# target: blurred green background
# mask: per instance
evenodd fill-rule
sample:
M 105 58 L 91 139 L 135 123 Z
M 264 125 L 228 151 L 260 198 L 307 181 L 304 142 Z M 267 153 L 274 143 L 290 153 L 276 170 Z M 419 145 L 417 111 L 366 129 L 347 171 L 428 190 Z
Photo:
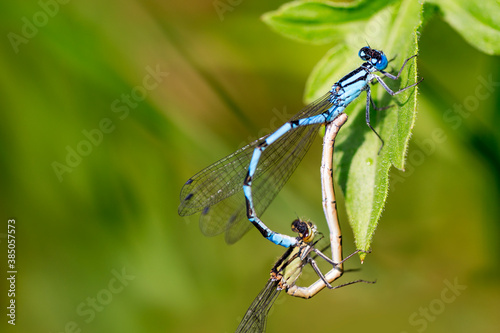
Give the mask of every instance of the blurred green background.
M 182 218 L 177 215 L 180 188 L 192 174 L 277 126 L 301 108 L 304 85 L 310 71 L 330 46 L 310 46 L 287 40 L 269 30 L 258 18 L 264 13 L 279 7 L 283 1 L 221 1 L 232 8 L 219 17 L 212 1 L 105 1 L 71 2 L 47 9 L 54 15 L 42 15 L 40 2 L 4 3 L 2 7 L 1 90 L 0 154 L 2 276 L 6 276 L 6 220 L 17 219 L 17 326 L 6 325 L 7 279 L 1 278 L 2 326 L 17 332 L 232 332 L 267 279 L 270 267 L 283 250 L 262 239 L 254 229 L 235 245 L 225 245 L 223 237 L 207 238 L 198 230 L 197 216 Z M 355 258 L 346 267 L 363 269 L 346 275 L 338 283 L 361 278 L 378 281 L 375 285 L 357 285 L 322 293 L 307 301 L 281 295 L 270 314 L 267 331 L 412 332 L 497 332 L 500 325 L 499 248 L 500 223 L 500 96 L 498 83 L 485 87 L 481 80 L 500 82 L 500 59 L 477 52 L 436 16 L 425 28 L 420 40 L 419 71 L 424 80 L 419 86 L 419 111 L 405 172 L 391 171 L 391 191 L 370 254 L 362 267 Z M 292 178 L 263 217 L 273 229 L 288 233 L 289 224 L 297 215 L 312 219 L 326 232 L 321 203 L 319 175 L 321 142 L 319 138 Z M 345 255 L 354 250 L 352 236 L 341 204 Z M 23 28 L 30 37 L 13 46 L 8 33 L 22 34 Z M 150 71 L 164 72 L 157 80 L 145 79 Z M 456 283 L 467 288 L 451 292 L 446 285 Z M 72 149 L 86 156 L 68 157 Z M 25 21 L 38 22 L 33 31 Z M 353 69 L 360 63 L 353 54 Z M 442 129 L 439 141 L 431 138 Z M 87 132 L 95 142 L 88 144 Z

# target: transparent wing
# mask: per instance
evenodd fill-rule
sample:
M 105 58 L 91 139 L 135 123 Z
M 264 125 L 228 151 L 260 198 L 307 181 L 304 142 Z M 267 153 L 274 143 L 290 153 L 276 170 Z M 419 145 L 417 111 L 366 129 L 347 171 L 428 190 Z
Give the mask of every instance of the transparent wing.
M 325 238 L 321 235 L 321 238 L 314 242 L 314 244 L 307 245 L 301 241 L 301 246 L 294 248 L 288 248 L 285 252 L 274 265 L 271 271 L 271 275 L 280 276 L 278 279 L 269 279 L 265 287 L 261 290 L 248 309 L 238 327 L 236 332 L 265 332 L 268 314 L 279 294 L 281 290 L 278 291 L 279 281 L 283 282 L 285 281 L 290 282 L 290 277 L 299 274 L 293 280 L 292 285 L 295 284 L 296 279 L 301 275 L 303 267 L 311 256 L 316 257 L 315 253 L 309 251 L 321 240 Z M 301 258 L 305 250 L 307 254 L 299 263 L 296 258 Z M 327 240 L 325 249 L 330 245 Z
M 280 290 L 277 290 L 278 282 L 274 280 L 269 279 L 266 285 L 256 297 L 248 309 L 244 317 L 237 328 L 236 332 L 265 332 L 267 320 L 267 316 L 270 309 L 279 295 Z
M 201 211 L 200 228 L 205 235 L 212 236 L 226 231 L 226 242 L 235 243 L 247 231 L 251 228 L 251 224 L 246 220 L 245 200 L 242 190 L 243 184 L 254 149 L 265 137 L 264 137 L 246 146 L 206 168 L 188 180 L 181 191 L 181 203 L 179 207 L 179 215 L 186 216 Z M 317 134 L 319 125 L 312 125 L 293 129 L 285 134 L 275 142 L 267 147 L 260 159 L 253 181 L 252 190 L 255 209 L 258 216 L 262 214 L 287 181 L 306 153 Z M 290 120 L 295 120 L 317 115 L 326 111 L 331 105 L 329 99 L 331 95 L 327 93 L 321 98 L 307 106 Z

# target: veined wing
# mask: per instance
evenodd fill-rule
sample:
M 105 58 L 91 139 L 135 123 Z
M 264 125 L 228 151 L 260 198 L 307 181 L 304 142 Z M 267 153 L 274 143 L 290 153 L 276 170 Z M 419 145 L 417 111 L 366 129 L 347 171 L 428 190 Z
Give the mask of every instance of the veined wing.
M 281 290 L 277 289 L 278 285 L 278 281 L 269 279 L 266 285 L 257 296 L 252 303 L 245 314 L 236 331 L 236 333 L 251 332 L 265 332 L 268 313 L 278 296 Z
M 251 227 L 246 218 L 245 198 L 242 192 L 243 182 L 248 170 L 249 165 L 254 149 L 265 137 L 263 137 L 208 167 L 189 179 L 181 190 L 181 202 L 178 213 L 182 216 L 189 215 L 202 211 L 200 219 L 200 228 L 205 235 L 212 236 L 227 231 L 226 238 L 227 243 L 234 243 Z M 319 124 L 296 128 L 286 133 L 263 152 L 253 179 L 252 191 L 255 209 L 258 216 L 262 214 L 289 178 L 304 156 L 316 136 Z M 296 120 L 319 114 L 326 111 L 331 105 L 329 99 L 332 94 L 328 93 L 321 98 L 307 106 L 290 120 Z

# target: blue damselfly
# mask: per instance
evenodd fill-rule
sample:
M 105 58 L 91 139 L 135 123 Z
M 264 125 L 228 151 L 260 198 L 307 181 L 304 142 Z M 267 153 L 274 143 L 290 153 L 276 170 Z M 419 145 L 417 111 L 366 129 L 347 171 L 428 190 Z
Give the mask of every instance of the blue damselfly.
M 269 135 L 257 140 L 206 168 L 189 179 L 181 190 L 179 213 L 182 216 L 190 215 L 201 211 L 200 228 L 204 234 L 211 236 L 226 232 L 226 242 L 235 243 L 250 227 L 245 217 L 260 231 L 263 236 L 276 244 L 288 247 L 296 244 L 296 238 L 274 232 L 265 225 L 259 218 L 287 181 L 311 145 L 320 126 L 330 122 L 343 113 L 346 107 L 364 91 L 367 91 L 366 108 L 366 123 L 382 142 L 383 141 L 370 123 L 370 104 L 374 105 L 371 96 L 370 84 L 374 79 L 391 95 L 395 95 L 417 85 L 420 81 L 397 91 L 392 91 L 376 72 L 394 80 L 398 79 L 404 67 L 415 55 L 405 60 L 397 75 L 393 75 L 385 71 L 389 61 L 383 52 L 364 46 L 359 52 L 359 56 L 364 62 L 361 66 L 345 76 L 332 86 L 331 90 L 322 97 L 305 107 L 288 122 Z M 239 194 L 243 188 L 245 200 Z

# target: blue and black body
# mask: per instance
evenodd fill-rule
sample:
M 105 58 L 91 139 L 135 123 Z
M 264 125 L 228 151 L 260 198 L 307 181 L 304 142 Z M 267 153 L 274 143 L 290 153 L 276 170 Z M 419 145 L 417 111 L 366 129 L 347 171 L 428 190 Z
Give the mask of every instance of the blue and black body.
M 312 143 L 321 125 L 328 123 L 344 112 L 345 108 L 363 92 L 367 91 L 366 108 L 366 121 L 371 130 L 383 141 L 370 124 L 370 104 L 374 105 L 371 96 L 370 84 L 374 79 L 391 95 L 398 94 L 417 85 L 421 81 L 397 91 L 392 91 L 377 73 L 378 72 L 393 80 L 398 79 L 407 62 L 416 55 L 406 59 L 397 75 L 384 72 L 389 62 L 384 52 L 364 46 L 359 52 L 359 56 L 364 62 L 361 66 L 351 72 L 334 84 L 329 92 L 303 109 L 290 120 L 272 133 L 248 145 L 208 167 L 189 179 L 181 190 L 181 203 L 178 210 L 181 216 L 190 215 L 201 211 L 200 227 L 206 235 L 216 235 L 226 231 L 226 242 L 235 243 L 250 227 L 244 216 L 260 231 L 263 236 L 276 244 L 287 247 L 296 245 L 296 238 L 271 231 L 259 218 L 292 174 Z M 245 202 L 239 194 L 243 188 Z

